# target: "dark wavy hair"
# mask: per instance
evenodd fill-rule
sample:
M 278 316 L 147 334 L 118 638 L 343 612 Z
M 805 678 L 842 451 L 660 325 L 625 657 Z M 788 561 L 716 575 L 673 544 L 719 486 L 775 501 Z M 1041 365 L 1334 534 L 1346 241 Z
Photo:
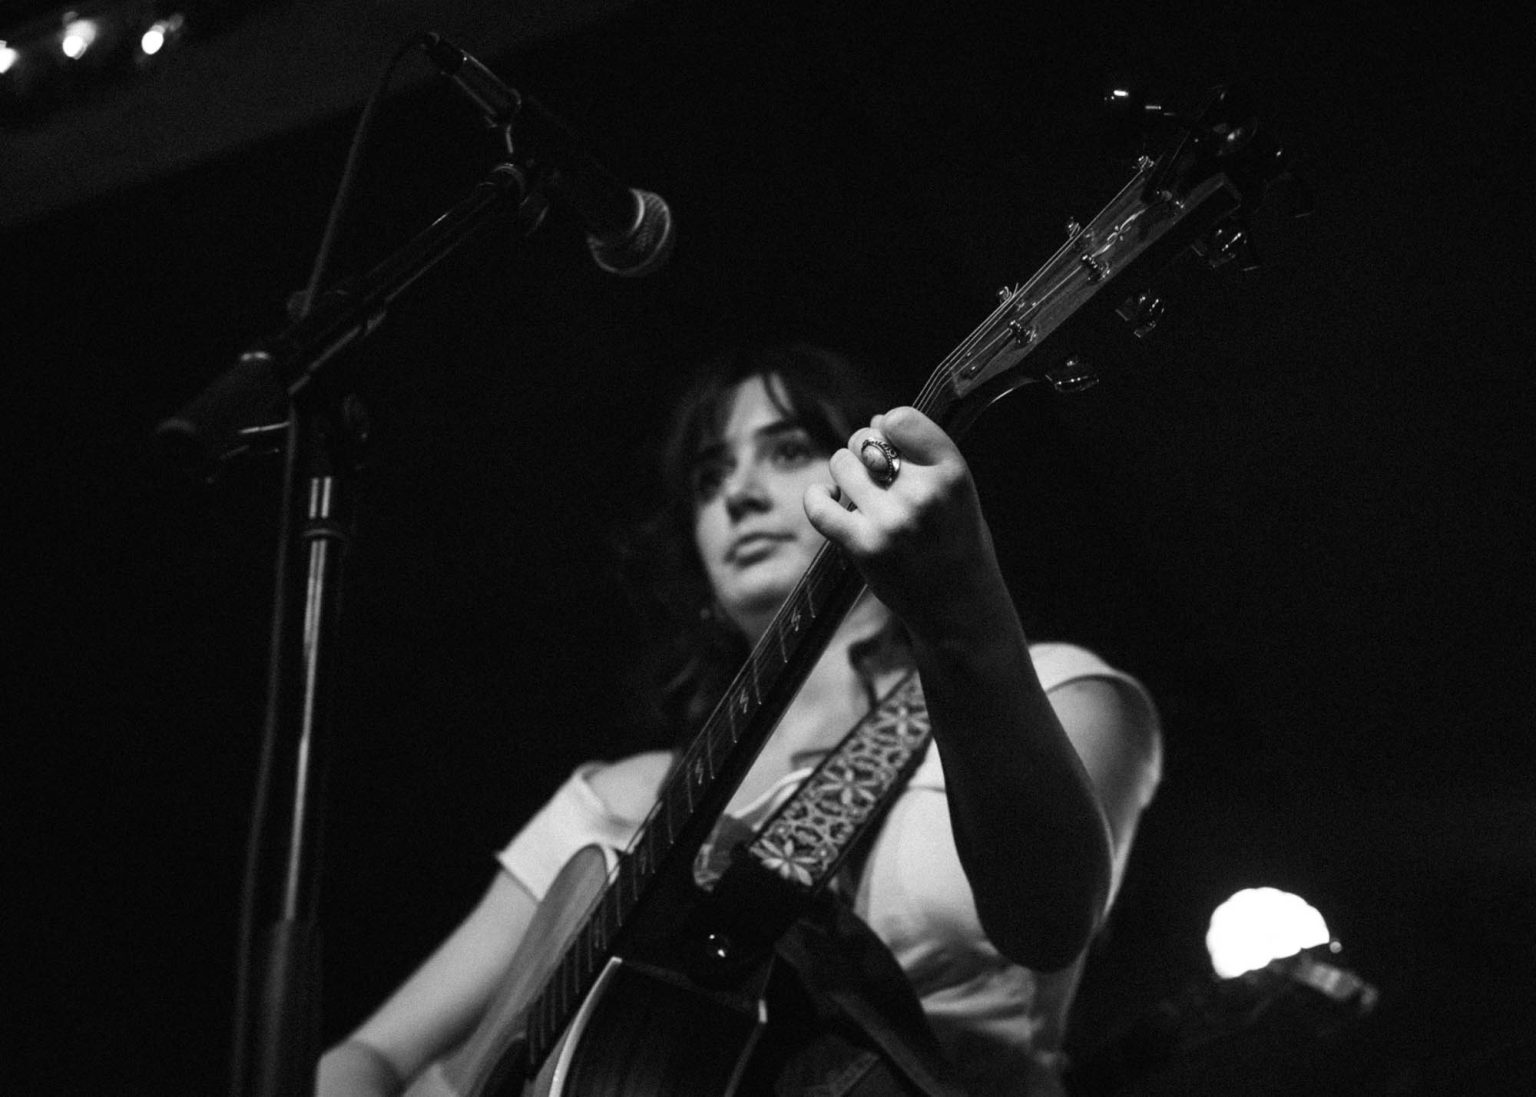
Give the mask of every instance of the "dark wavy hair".
M 721 440 L 737 385 L 758 376 L 772 381 L 767 391 L 781 413 L 804 428 L 814 442 L 828 454 L 845 444 L 852 431 L 892 405 L 889 396 L 869 372 L 842 354 L 805 343 L 736 347 L 703 362 L 676 406 L 659 454 L 663 498 L 662 507 L 633 533 L 621 550 L 625 582 L 660 635 L 650 649 L 651 716 L 677 735 L 688 735 L 701 725 L 749 652 L 745 641 L 719 614 L 694 538 L 695 501 L 693 476 L 699 453 Z

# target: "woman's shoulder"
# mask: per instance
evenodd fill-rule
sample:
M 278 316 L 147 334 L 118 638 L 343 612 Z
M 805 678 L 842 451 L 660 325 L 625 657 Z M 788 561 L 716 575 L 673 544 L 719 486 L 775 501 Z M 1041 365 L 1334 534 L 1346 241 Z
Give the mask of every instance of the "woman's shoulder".
M 1085 678 L 1111 678 L 1133 683 L 1135 679 L 1110 664 L 1094 651 L 1074 643 L 1053 640 L 1031 643 L 1029 650 L 1032 661 L 1043 688 L 1048 692 L 1060 685 Z
M 639 753 L 610 763 L 596 763 L 584 768 L 583 776 L 590 789 L 599 799 L 608 813 L 621 819 L 637 822 L 645 818 L 654 804 L 659 790 L 671 768 L 674 756 L 671 752 L 658 750 Z

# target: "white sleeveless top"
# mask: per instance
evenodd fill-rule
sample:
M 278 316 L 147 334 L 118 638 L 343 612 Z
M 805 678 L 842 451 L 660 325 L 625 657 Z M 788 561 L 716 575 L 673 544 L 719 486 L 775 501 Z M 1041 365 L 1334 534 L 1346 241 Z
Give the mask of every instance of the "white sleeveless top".
M 1083 955 L 1062 971 L 1041 973 L 1016 965 L 998 952 L 984 935 L 953 841 L 939 751 L 931 747 L 887 816 L 864 864 L 852 901 L 853 909 L 886 944 L 910 980 L 934 1032 L 972 1093 L 989 1095 L 1059 1093 L 1059 1055 L 1068 1009 L 1081 973 Z M 614 816 L 588 783 L 604 762 L 581 765 L 499 855 L 500 864 L 536 898 L 541 898 L 567 860 L 582 846 L 598 844 L 613 867 L 643 820 Z M 1033 644 L 1029 650 L 1042 686 L 1047 692 L 1073 681 L 1104 677 L 1130 686 L 1156 727 L 1151 698 L 1138 682 L 1086 650 L 1068 643 Z M 811 771 L 809 766 L 787 774 L 739 814 L 753 826 L 775 809 Z M 1149 801 L 1161 775 L 1161 753 L 1156 736 L 1142 764 L 1141 806 Z

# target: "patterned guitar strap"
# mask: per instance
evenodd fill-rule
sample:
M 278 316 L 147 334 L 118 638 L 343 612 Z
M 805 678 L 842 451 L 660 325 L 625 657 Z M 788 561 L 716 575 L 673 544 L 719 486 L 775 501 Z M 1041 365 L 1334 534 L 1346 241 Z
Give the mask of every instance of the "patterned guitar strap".
M 729 866 L 703 873 L 699 881 L 729 908 L 748 912 L 757 925 L 751 935 L 765 943 L 776 938 L 835 876 L 845 860 L 878 823 L 918 765 L 930 737 L 930 722 L 916 670 L 908 672 L 828 753 L 792 795 L 760 825 L 754 837 L 735 846 Z
M 899 964 L 873 932 L 826 889 L 848 857 L 875 828 L 919 764 L 930 737 L 930 721 L 917 673 L 912 670 L 852 729 L 749 840 L 741 841 L 713 889 L 725 926 L 747 950 L 773 948 L 824 1006 L 854 1022 L 908 1083 L 882 1088 L 869 1078 L 870 1093 L 920 1092 L 928 1097 L 959 1097 L 946 1065 Z M 814 1058 L 828 1054 L 825 1046 L 809 1053 Z
M 814 891 L 831 881 L 848 855 L 879 820 L 917 766 L 930 737 L 930 723 L 918 676 L 912 670 L 858 723 L 802 783 L 797 792 L 764 823 L 748 850 L 753 858 L 786 880 Z

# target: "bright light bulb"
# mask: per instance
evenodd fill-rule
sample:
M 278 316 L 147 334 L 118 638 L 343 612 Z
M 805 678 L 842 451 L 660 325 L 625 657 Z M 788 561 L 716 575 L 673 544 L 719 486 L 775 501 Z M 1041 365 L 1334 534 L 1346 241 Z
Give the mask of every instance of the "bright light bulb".
M 66 24 L 60 46 L 63 53 L 72 60 L 79 59 L 94 43 L 98 34 L 98 26 L 93 20 L 77 19 Z
M 140 48 L 144 57 L 154 56 L 173 44 L 179 37 L 183 29 L 185 21 L 183 14 L 177 13 L 165 18 L 157 20 L 145 31 L 140 40 Z
M 1267 887 L 1240 890 L 1213 911 L 1206 942 L 1216 973 L 1223 978 L 1233 978 L 1248 971 L 1264 967 L 1272 960 L 1293 955 L 1303 949 L 1329 943 L 1330 935 L 1321 914 L 1298 896 Z
M 16 63 L 21 55 L 4 41 L 0 39 L 0 75 L 6 74 Z

